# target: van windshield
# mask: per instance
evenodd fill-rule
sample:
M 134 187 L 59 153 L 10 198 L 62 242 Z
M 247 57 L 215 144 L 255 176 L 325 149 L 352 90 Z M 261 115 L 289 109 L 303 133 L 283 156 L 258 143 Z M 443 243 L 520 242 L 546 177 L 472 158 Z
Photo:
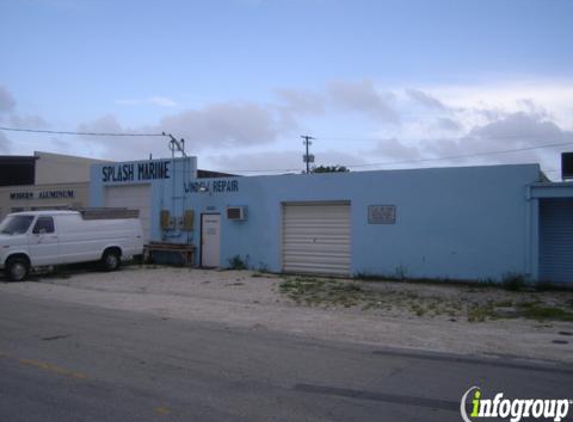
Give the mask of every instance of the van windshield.
M 26 233 L 34 219 L 34 216 L 26 215 L 14 215 L 12 216 L 7 216 L 0 224 L 0 233 L 13 235 L 14 234 L 21 234 Z

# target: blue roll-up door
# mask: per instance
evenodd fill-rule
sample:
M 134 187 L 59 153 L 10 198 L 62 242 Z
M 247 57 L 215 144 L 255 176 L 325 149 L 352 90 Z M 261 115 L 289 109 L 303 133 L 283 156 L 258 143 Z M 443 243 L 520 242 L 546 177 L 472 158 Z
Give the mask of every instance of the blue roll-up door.
M 557 199 L 544 199 L 540 200 L 540 280 L 562 283 L 573 283 L 573 198 L 559 198 Z

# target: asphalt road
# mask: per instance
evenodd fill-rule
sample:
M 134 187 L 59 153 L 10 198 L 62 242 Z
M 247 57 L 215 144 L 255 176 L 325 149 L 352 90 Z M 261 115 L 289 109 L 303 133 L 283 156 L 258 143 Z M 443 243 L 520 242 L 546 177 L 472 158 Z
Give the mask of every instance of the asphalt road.
M 304 339 L 259 328 L 248 330 L 224 326 L 163 318 L 150 315 L 34 299 L 10 293 L 0 296 L 0 422 L 55 421 L 329 421 L 461 421 L 459 407 L 462 394 L 473 385 L 481 387 L 484 398 L 501 392 L 510 397 L 562 398 L 573 395 L 573 368 L 547 362 L 535 363 L 504 357 L 487 360 L 461 356 L 388 349 L 372 346 Z

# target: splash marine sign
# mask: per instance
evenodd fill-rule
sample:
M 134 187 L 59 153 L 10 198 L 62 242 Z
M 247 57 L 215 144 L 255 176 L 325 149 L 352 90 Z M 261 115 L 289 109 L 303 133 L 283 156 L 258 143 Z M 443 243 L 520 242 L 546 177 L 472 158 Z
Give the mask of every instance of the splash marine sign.
M 170 160 L 164 161 L 153 161 L 134 163 L 128 163 L 115 165 L 103 166 L 101 169 L 102 183 L 113 182 L 127 182 L 146 181 L 170 178 Z

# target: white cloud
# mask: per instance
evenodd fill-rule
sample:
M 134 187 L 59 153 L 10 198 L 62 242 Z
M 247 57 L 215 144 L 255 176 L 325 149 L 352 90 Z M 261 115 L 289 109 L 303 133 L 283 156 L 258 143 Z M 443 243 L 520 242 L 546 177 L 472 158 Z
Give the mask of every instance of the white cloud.
M 78 130 L 80 132 L 91 132 L 114 133 L 123 133 L 124 130 L 119 122 L 115 116 L 111 114 L 107 114 L 97 119 L 90 123 L 82 124 L 79 125 Z
M 172 99 L 165 97 L 156 96 L 152 97 L 138 99 L 121 99 L 115 100 L 115 104 L 126 106 L 134 106 L 151 105 L 160 107 L 169 108 L 175 107 L 179 104 Z
M 370 153 L 380 157 L 382 157 L 390 161 L 393 160 L 399 161 L 404 160 L 413 160 L 420 159 L 421 155 L 419 149 L 415 146 L 405 144 L 407 143 L 401 142 L 395 138 L 391 138 L 378 141 L 376 146 Z
M 1 86 L 0 87 L 0 114 L 12 111 L 16 106 L 16 102 L 13 96 L 5 87 Z
M 350 163 L 357 165 L 367 164 L 367 161 L 364 157 L 357 153 L 350 153 L 332 150 L 328 150 L 324 151 L 319 150 L 314 153 L 315 157 L 315 165 L 318 166 L 322 165 L 325 166 L 342 165 L 342 166 L 346 165 Z M 299 153 L 301 161 L 302 163 L 302 155 Z
M 321 116 L 325 114 L 325 99 L 323 93 L 300 89 L 277 89 L 275 93 L 279 100 L 278 104 L 274 106 L 277 112 L 280 116 L 282 126 L 287 130 L 294 130 L 300 128 L 300 119 L 309 116 Z
M 246 103 L 231 102 L 225 103 L 212 104 L 201 109 L 185 111 L 175 115 L 170 115 L 162 118 L 158 128 L 182 137 L 191 144 L 194 151 L 198 151 L 225 146 L 245 146 L 269 143 L 274 141 L 278 137 L 280 124 L 277 117 L 266 107 L 253 103 Z
M 331 82 L 327 85 L 326 92 L 329 99 L 333 104 L 344 110 L 364 113 L 376 121 L 396 124 L 400 124 L 400 116 L 392 106 L 394 95 L 388 92 L 380 94 L 371 80 L 366 79 L 359 82 L 340 80 Z
M 0 130 L 0 153 L 6 154 L 10 152 L 11 150 L 11 143 L 10 139 L 6 136 L 4 132 Z
M 149 133 L 154 134 L 171 133 L 179 139 L 184 138 L 188 154 L 196 155 L 208 150 L 243 147 L 273 143 L 280 134 L 287 130 L 280 118 L 268 108 L 254 103 L 229 102 L 213 104 L 200 109 L 187 110 L 176 114 L 166 115 L 156 124 L 143 127 L 126 128 L 122 126 L 115 115 L 109 114 L 101 117 L 91 122 L 79 125 L 78 130 L 82 132 L 127 133 Z M 119 159 L 134 159 L 134 153 L 146 156 L 151 153 L 157 156 L 164 156 L 168 151 L 166 138 L 156 137 L 93 137 L 85 136 L 81 139 L 97 148 L 103 156 Z
M 554 122 L 546 119 L 535 113 L 518 112 L 510 114 L 492 122 L 475 126 L 463 137 L 456 139 L 447 139 L 425 140 L 423 151 L 430 157 L 447 157 L 464 156 L 459 158 L 449 160 L 444 162 L 452 164 L 460 163 L 483 164 L 510 163 L 541 163 L 543 168 L 549 169 L 555 172 L 558 168 L 560 153 L 573 147 L 573 132 L 564 130 Z M 553 144 L 569 144 L 560 146 L 548 147 L 543 146 Z
M 529 145 L 552 142 L 563 142 L 566 136 L 564 131 L 557 125 L 553 122 L 545 119 L 537 114 L 529 114 L 522 112 L 518 112 L 509 115 L 499 120 L 487 124 L 483 126 L 473 128 L 469 133 L 469 137 L 475 137 L 484 140 L 493 141 L 497 143 L 513 145 Z
M 306 165 L 302 160 L 303 150 L 288 150 L 286 151 L 262 151 L 251 153 L 209 155 L 205 157 L 205 162 L 214 169 L 245 174 L 272 173 L 276 174 L 287 173 L 300 173 L 305 169 Z M 349 154 L 336 151 L 322 151 L 315 153 L 316 162 L 313 165 L 321 166 L 343 165 L 350 162 L 364 164 L 366 161 L 353 154 Z
M 14 97 L 8 89 L 0 85 L 0 121 L 5 122 L 9 122 L 10 125 L 19 128 L 30 128 L 35 129 L 47 127 L 46 121 L 39 116 L 17 113 L 17 103 Z
M 85 156 L 90 155 L 117 160 L 134 160 L 143 158 L 151 152 L 156 152 L 153 143 L 156 139 L 123 137 L 107 136 L 86 136 L 78 136 L 78 138 L 86 150 Z M 140 130 L 132 130 L 123 127 L 115 116 L 111 114 L 107 114 L 98 118 L 91 122 L 79 124 L 76 131 L 83 132 L 112 133 L 144 133 Z
M 177 103 L 174 101 L 168 98 L 164 97 L 150 97 L 149 102 L 155 105 L 162 107 L 176 107 Z
M 315 114 L 322 115 L 325 111 L 325 99 L 323 94 L 311 91 L 299 89 L 279 89 L 275 91 L 281 102 L 280 107 L 288 110 L 294 114 L 300 115 Z
M 441 101 L 466 113 L 468 118 L 477 118 L 480 113 L 484 117 L 492 117 L 499 118 L 501 114 L 508 114 L 523 111 L 530 113 L 532 103 L 541 110 L 545 110 L 556 123 L 568 130 L 573 130 L 573 120 L 571 116 L 573 112 L 573 81 L 515 80 L 517 81 L 503 81 L 492 83 L 481 83 L 473 85 L 446 85 L 423 87 L 424 92 L 430 92 Z
M 441 101 L 429 94 L 420 90 L 413 89 L 409 89 L 405 92 L 411 99 L 425 107 L 429 109 L 441 111 L 446 111 L 447 108 Z
M 359 149 L 349 143 L 341 144 L 337 151 L 313 151 L 317 158 L 317 165 L 362 165 L 368 163 L 398 163 L 384 167 L 416 167 L 528 162 L 539 162 L 545 167 L 555 167 L 562 148 L 552 148 L 511 153 L 484 155 L 488 152 L 532 147 L 549 143 L 568 142 L 572 134 L 555 119 L 556 109 L 551 102 L 540 103 L 535 96 L 518 95 L 509 101 L 507 92 L 499 95 L 504 101 L 497 101 L 493 91 L 485 90 L 482 97 L 472 97 L 476 93 L 470 90 L 468 98 L 448 96 L 442 97 L 439 89 L 405 89 L 381 94 L 369 80 L 360 82 L 334 81 L 321 90 L 284 89 L 276 91 L 278 103 L 272 105 L 232 102 L 211 104 L 204 107 L 164 116 L 158 124 L 143 128 L 134 128 L 136 132 L 170 132 L 187 140 L 188 153 L 205 157 L 202 163 L 211 164 L 220 170 L 274 170 L 303 169 L 302 150 L 282 152 L 286 144 L 280 141 L 295 136 L 294 131 L 303 126 L 312 128 L 315 117 L 327 122 L 344 117 L 343 111 L 366 115 L 385 131 L 374 135 L 381 140 L 377 145 Z M 133 150 L 156 155 L 167 152 L 165 141 L 160 138 L 116 140 L 106 144 L 107 154 L 133 159 Z M 108 116 L 95 122 L 92 128 L 104 131 L 127 131 L 116 120 Z M 260 152 L 260 146 L 277 144 L 277 151 Z M 214 154 L 222 148 L 228 149 L 230 153 Z M 470 156 L 465 158 L 437 159 L 457 156 Z M 419 113 L 419 106 L 426 108 L 427 112 Z M 310 131 L 320 139 L 321 134 Z M 391 121 L 400 125 L 386 125 Z M 100 146 L 106 142 L 99 140 Z
M 38 129 L 45 128 L 49 126 L 47 122 L 41 117 L 37 115 L 20 115 L 15 113 L 11 113 L 9 117 L 10 124 L 17 128 L 21 128 Z
M 72 150 L 72 145 L 68 140 L 64 140 L 60 138 L 54 137 L 50 137 L 50 142 L 55 146 L 57 150 L 62 151 L 68 151 Z M 79 151 L 78 153 L 80 154 L 84 154 L 86 152 Z
M 260 172 L 271 173 L 286 173 L 293 172 L 297 173 L 301 171 L 303 167 L 302 162 L 302 156 L 300 151 L 259 151 L 261 152 L 231 154 L 211 155 L 205 156 L 207 163 L 214 168 L 219 170 L 240 173 L 256 173 Z
M 185 139 L 188 155 L 198 155 L 201 167 L 216 166 L 219 170 L 248 169 L 258 170 L 289 169 L 301 170 L 304 166 L 299 135 L 305 132 L 318 138 L 311 152 L 315 153 L 318 165 L 354 165 L 411 161 L 394 167 L 412 167 L 529 162 L 540 162 L 544 168 L 558 169 L 559 153 L 569 147 L 539 149 L 506 154 L 480 155 L 490 151 L 532 147 L 543 144 L 573 141 L 573 83 L 528 83 L 518 82 L 468 86 L 430 86 L 389 88 L 377 86 L 372 80 L 359 81 L 335 80 L 317 89 L 290 88 L 276 89 L 272 103 L 227 101 L 184 110 L 165 110 L 157 122 L 129 127 L 122 123 L 124 116 L 120 114 L 107 114 L 78 126 L 81 131 L 129 133 L 159 133 L 163 131 Z M 155 156 L 169 156 L 168 139 L 157 137 L 82 137 L 68 139 L 70 148 L 83 154 L 120 160 L 144 159 L 151 153 Z M 16 106 L 16 101 L 5 87 L 0 92 L 0 116 L 15 126 L 40 127 L 49 125 L 41 117 L 20 113 Z M 145 99 L 121 100 L 125 105 L 145 104 L 166 107 L 176 107 L 175 101 L 162 97 L 150 97 Z M 360 137 L 381 141 L 328 143 L 322 145 L 336 150 L 320 151 L 320 137 Z M 475 157 L 440 160 L 436 158 L 471 154 Z M 50 144 L 58 151 L 67 146 L 53 139 Z M 0 148 L 6 151 L 10 144 L 5 135 Z M 12 142 L 24 138 L 14 135 Z
M 459 131 L 463 129 L 463 127 L 460 122 L 457 121 L 451 118 L 445 117 L 439 117 L 436 122 L 437 126 L 440 130 L 449 131 Z
M 397 101 L 395 106 L 401 114 L 402 126 L 392 128 L 386 127 L 380 129 L 373 137 L 396 139 L 395 147 L 403 152 L 404 160 L 396 157 L 397 161 L 414 160 L 406 164 L 396 164 L 396 167 L 463 165 L 473 165 L 532 162 L 541 164 L 543 169 L 549 169 L 554 179 L 558 174 L 561 151 L 573 150 L 573 142 L 569 145 L 487 155 L 485 153 L 513 149 L 533 148 L 547 144 L 572 142 L 573 126 L 573 83 L 547 83 L 543 81 L 531 82 L 515 82 L 476 86 L 442 86 L 422 87 L 414 97 L 422 100 L 412 104 L 412 90 L 395 90 Z M 373 149 L 371 162 L 386 162 L 383 150 Z M 440 160 L 436 158 L 472 154 L 474 157 Z M 425 104 L 427 111 L 421 112 L 414 107 Z M 421 92 L 430 96 L 430 100 L 424 96 L 417 95 Z M 432 107 L 433 99 L 438 102 Z M 444 105 L 444 110 L 438 104 Z

